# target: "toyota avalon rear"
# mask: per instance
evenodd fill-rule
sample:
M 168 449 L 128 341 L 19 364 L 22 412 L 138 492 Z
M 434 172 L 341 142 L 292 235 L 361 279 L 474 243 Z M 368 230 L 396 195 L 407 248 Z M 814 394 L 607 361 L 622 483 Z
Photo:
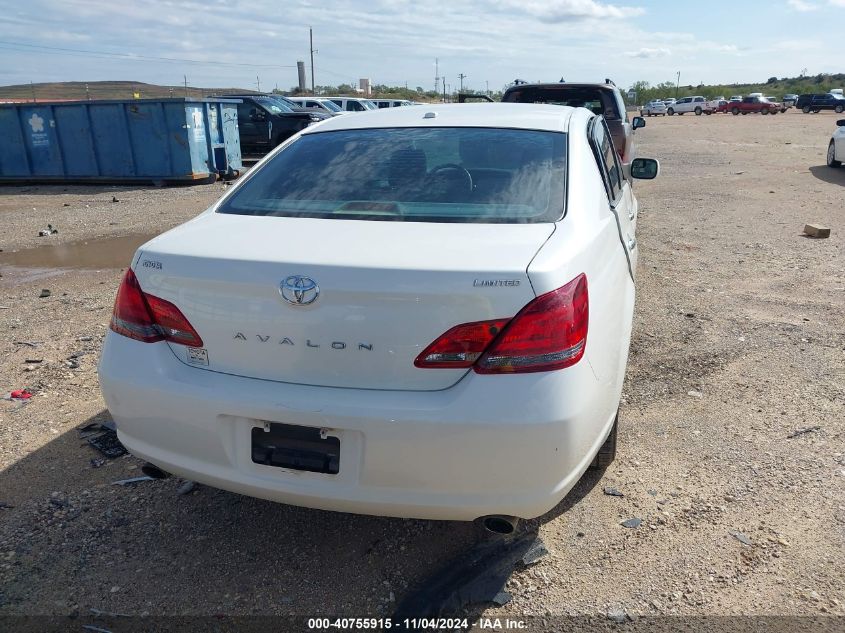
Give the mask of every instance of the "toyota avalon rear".
M 103 393 L 124 444 L 137 456 L 165 471 L 234 492 L 315 508 L 394 516 L 470 520 L 491 515 L 538 516 L 556 505 L 615 434 L 615 421 L 627 353 L 633 304 L 633 272 L 589 142 L 592 113 L 567 108 L 502 104 L 495 107 L 400 108 L 329 120 L 292 138 L 204 214 L 140 247 L 120 286 L 99 369 Z

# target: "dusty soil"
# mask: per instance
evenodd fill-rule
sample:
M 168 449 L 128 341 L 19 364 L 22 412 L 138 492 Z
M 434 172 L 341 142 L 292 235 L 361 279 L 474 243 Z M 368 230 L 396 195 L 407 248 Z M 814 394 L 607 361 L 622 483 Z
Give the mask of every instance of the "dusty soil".
M 640 153 L 661 159 L 661 178 L 635 186 L 640 201 L 638 307 L 621 417 L 619 458 L 603 475 L 588 474 L 557 510 L 522 527 L 543 539 L 551 553 L 529 567 L 515 566 L 508 582 L 509 603 L 483 611 L 488 616 L 582 614 L 613 618 L 661 614 L 845 614 L 845 221 L 845 171 L 823 166 L 835 115 L 789 113 L 772 117 L 692 116 L 652 119 L 637 135 Z M 97 384 L 96 363 L 122 266 L 129 263 L 135 238 L 93 243 L 84 262 L 73 245 L 62 265 L 86 268 L 56 271 L 56 248 L 37 257 L 9 251 L 30 247 L 157 233 L 194 216 L 222 193 L 222 185 L 172 189 L 65 187 L 0 188 L 0 307 L 0 393 L 27 385 L 35 395 L 28 405 L 0 402 L 0 615 L 48 614 L 89 616 L 91 608 L 129 614 L 213 614 L 386 615 L 425 586 L 430 575 L 459 561 L 480 537 L 474 525 L 353 516 L 278 505 L 203 487 L 181 496 L 176 478 L 121 487 L 113 481 L 139 475 L 140 462 L 127 455 L 94 468 L 101 456 L 79 438 L 78 427 L 108 418 Z M 800 235 L 807 221 L 831 226 L 831 238 L 815 241 Z M 58 236 L 36 237 L 49 222 L 60 230 Z M 643 519 L 636 529 L 620 525 L 629 518 Z M 605 486 L 618 489 L 624 496 L 604 495 Z

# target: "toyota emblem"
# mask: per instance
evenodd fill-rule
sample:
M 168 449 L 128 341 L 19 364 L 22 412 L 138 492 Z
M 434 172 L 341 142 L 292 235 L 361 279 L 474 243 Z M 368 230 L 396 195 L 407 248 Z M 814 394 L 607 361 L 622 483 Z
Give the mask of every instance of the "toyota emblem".
M 280 293 L 284 300 L 290 304 L 298 306 L 308 305 L 314 302 L 318 297 L 320 292 L 319 287 L 315 281 L 309 277 L 298 275 L 292 275 L 282 281 L 279 288 Z

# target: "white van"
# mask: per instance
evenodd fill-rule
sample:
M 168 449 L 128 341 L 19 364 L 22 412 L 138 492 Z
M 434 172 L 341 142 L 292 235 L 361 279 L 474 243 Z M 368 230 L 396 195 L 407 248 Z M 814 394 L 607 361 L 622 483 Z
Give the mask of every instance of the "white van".
M 373 99 L 369 100 L 376 104 L 378 108 L 383 109 L 381 108 L 401 107 L 413 105 L 412 101 L 401 99 Z

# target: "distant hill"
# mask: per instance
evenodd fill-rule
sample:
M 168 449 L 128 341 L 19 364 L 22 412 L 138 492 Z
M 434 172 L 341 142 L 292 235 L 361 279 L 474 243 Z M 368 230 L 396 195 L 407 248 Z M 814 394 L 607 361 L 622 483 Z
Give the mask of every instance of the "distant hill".
M 35 101 L 80 100 L 132 99 L 137 92 L 141 98 L 153 98 L 180 97 L 201 98 L 209 95 L 231 92 L 249 93 L 254 91 L 235 88 L 203 88 L 179 86 L 167 86 L 129 81 L 100 81 L 96 82 L 68 82 L 42 83 L 0 86 L 0 101 Z

